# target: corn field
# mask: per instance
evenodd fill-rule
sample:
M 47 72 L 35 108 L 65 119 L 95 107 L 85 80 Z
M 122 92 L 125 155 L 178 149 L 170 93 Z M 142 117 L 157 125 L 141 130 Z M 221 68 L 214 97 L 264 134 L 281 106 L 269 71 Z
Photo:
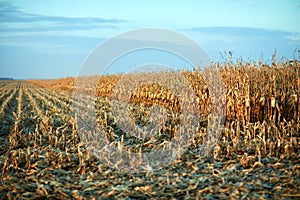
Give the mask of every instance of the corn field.
M 122 199 L 283 199 L 300 199 L 300 66 L 297 60 L 289 62 L 274 62 L 270 65 L 262 63 L 221 63 L 215 64 L 226 89 L 226 115 L 224 125 L 217 143 L 209 155 L 203 158 L 193 152 L 202 144 L 207 133 L 207 126 L 212 105 L 209 90 L 199 69 L 181 72 L 196 95 L 194 101 L 199 107 L 200 119 L 194 141 L 183 155 L 171 164 L 157 171 L 137 172 L 128 173 L 101 162 L 88 151 L 78 134 L 77 118 L 84 116 L 73 116 L 72 105 L 83 107 L 94 92 L 89 87 L 95 77 L 82 77 L 86 85 L 81 92 L 86 94 L 86 99 L 71 98 L 75 87 L 75 78 L 68 78 L 52 80 L 0 81 L 0 168 L 1 172 L 0 195 L 1 199 Z M 147 124 L 147 116 L 152 105 L 160 105 L 166 107 L 168 112 L 177 114 L 181 105 L 176 96 L 168 88 L 155 84 L 139 87 L 130 97 L 130 112 L 136 123 L 142 125 Z M 123 75 L 100 76 L 96 92 L 95 111 L 104 134 L 108 136 L 112 142 L 117 142 L 124 133 L 115 126 L 115 119 L 110 111 L 110 107 L 116 84 L 122 79 Z M 172 139 L 176 133 L 176 117 L 171 117 L 168 122 L 161 127 L 161 137 L 149 139 L 142 144 L 128 138 L 122 138 L 133 151 L 149 151 L 163 146 L 163 142 Z

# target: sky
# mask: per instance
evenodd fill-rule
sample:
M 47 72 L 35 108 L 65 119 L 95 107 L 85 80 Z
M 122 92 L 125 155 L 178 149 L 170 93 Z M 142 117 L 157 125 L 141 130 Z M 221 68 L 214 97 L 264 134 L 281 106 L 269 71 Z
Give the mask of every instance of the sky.
M 220 62 L 225 60 L 230 50 L 233 54 L 233 59 L 240 59 L 254 61 L 261 59 L 265 62 L 269 62 L 276 48 L 277 59 L 285 58 L 290 59 L 299 58 L 299 53 L 295 50 L 300 49 L 300 0 L 255 0 L 251 1 L 243 0 L 175 1 L 161 1 L 157 0 L 147 1 L 130 0 L 124 1 L 119 0 L 104 1 L 92 0 L 88 1 L 78 0 L 45 0 L 41 1 L 31 0 L 18 0 L 4 1 L 0 0 L 0 77 L 6 77 L 18 79 L 51 79 L 78 75 L 83 64 L 93 50 L 107 40 L 125 32 L 145 28 L 156 28 L 172 30 L 188 37 L 198 43 L 207 53 L 214 62 Z M 146 52 L 135 52 L 135 55 L 128 54 L 112 62 L 109 73 L 119 73 L 128 71 L 135 66 L 144 63 L 159 63 L 164 61 L 173 67 L 181 67 L 189 64 L 173 56 L 162 53 L 144 51 Z

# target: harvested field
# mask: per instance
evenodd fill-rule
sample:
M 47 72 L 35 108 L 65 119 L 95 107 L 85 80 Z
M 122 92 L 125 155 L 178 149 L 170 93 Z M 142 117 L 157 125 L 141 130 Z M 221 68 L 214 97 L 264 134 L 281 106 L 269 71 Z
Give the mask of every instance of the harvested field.
M 297 60 L 290 62 L 274 63 L 270 66 L 262 63 L 237 63 L 235 67 L 229 63 L 216 65 L 226 89 L 226 118 L 217 144 L 209 154 L 203 158 L 193 152 L 204 142 L 212 106 L 208 88 L 203 78 L 200 70 L 182 71 L 183 75 L 189 82 L 197 97 L 195 101 L 199 107 L 200 118 L 195 141 L 184 154 L 171 164 L 157 171 L 135 172 L 129 173 L 110 166 L 100 161 L 88 151 L 78 134 L 77 119 L 82 116 L 74 116 L 71 105 L 86 106 L 85 100 L 72 98 L 72 91 L 76 90 L 74 78 L 38 81 L 0 81 L 0 168 L 1 172 L 0 195 L 1 199 L 147 199 L 299 199 L 300 194 L 300 66 Z M 181 103 L 166 88 L 153 84 L 138 88 L 131 96 L 131 113 L 136 122 L 142 126 L 148 122 L 142 117 L 146 115 L 151 105 L 165 106 L 171 112 L 178 112 Z M 122 79 L 122 75 L 100 77 L 98 85 L 95 111 L 104 134 L 109 135 L 111 142 L 118 142 L 123 134 L 117 129 L 109 109 L 116 84 Z M 131 142 L 127 146 L 134 151 L 151 151 L 176 135 L 176 118 L 172 118 L 161 130 L 163 137 L 147 140 L 140 144 Z M 93 97 L 89 85 L 94 77 L 87 77 L 83 92 L 87 99 Z M 124 142 L 131 140 L 124 136 Z

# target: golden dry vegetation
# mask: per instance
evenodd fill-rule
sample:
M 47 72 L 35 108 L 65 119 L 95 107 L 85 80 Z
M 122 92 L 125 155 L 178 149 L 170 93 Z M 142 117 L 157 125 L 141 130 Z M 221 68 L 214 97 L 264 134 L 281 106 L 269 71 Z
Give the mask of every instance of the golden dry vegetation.
M 75 79 L 71 78 L 54 80 L 8 81 L 0 81 L 0 152 L 0 168 L 1 172 L 0 195 L 1 199 L 42 199 L 46 197 L 52 199 L 103 199 L 107 198 L 126 199 L 214 199 L 222 198 L 243 199 L 295 199 L 300 198 L 300 90 L 300 64 L 296 61 L 289 62 L 274 63 L 270 66 L 260 63 L 215 64 L 226 89 L 226 119 L 217 144 L 209 155 L 203 158 L 194 152 L 205 140 L 212 106 L 208 88 L 199 69 L 181 72 L 190 84 L 197 97 L 193 100 L 199 105 L 200 118 L 195 139 L 187 151 L 173 163 L 157 171 L 135 172 L 130 173 L 116 169 L 100 161 L 93 155 L 89 153 L 78 135 L 78 124 L 72 112 L 72 105 L 75 104 L 79 107 L 84 107 L 89 100 L 72 98 L 72 92 L 75 88 Z M 176 135 L 177 118 L 176 113 L 180 112 L 180 103 L 177 96 L 165 87 L 157 84 L 145 85 L 134 90 L 130 98 L 131 105 L 130 110 L 131 115 L 139 125 L 148 124 L 147 117 L 151 105 L 160 105 L 166 107 L 169 113 L 175 113 L 160 129 L 160 137 L 150 138 L 139 144 L 116 127 L 114 119 L 110 111 L 111 99 L 115 92 L 115 86 L 122 79 L 122 75 L 102 76 L 98 81 L 96 104 L 95 110 L 104 134 L 108 135 L 112 142 L 118 142 L 121 135 L 127 146 L 135 151 L 150 151 L 159 147 Z M 85 85 L 80 92 L 86 94 L 86 99 L 92 98 L 93 91 L 90 85 L 97 77 L 83 77 Z

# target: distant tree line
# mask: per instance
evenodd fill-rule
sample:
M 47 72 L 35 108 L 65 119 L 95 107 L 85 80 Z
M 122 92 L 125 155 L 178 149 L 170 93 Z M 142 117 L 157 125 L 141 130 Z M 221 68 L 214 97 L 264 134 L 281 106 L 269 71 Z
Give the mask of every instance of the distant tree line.
M 0 80 L 13 80 L 13 78 L 4 78 L 0 77 Z

